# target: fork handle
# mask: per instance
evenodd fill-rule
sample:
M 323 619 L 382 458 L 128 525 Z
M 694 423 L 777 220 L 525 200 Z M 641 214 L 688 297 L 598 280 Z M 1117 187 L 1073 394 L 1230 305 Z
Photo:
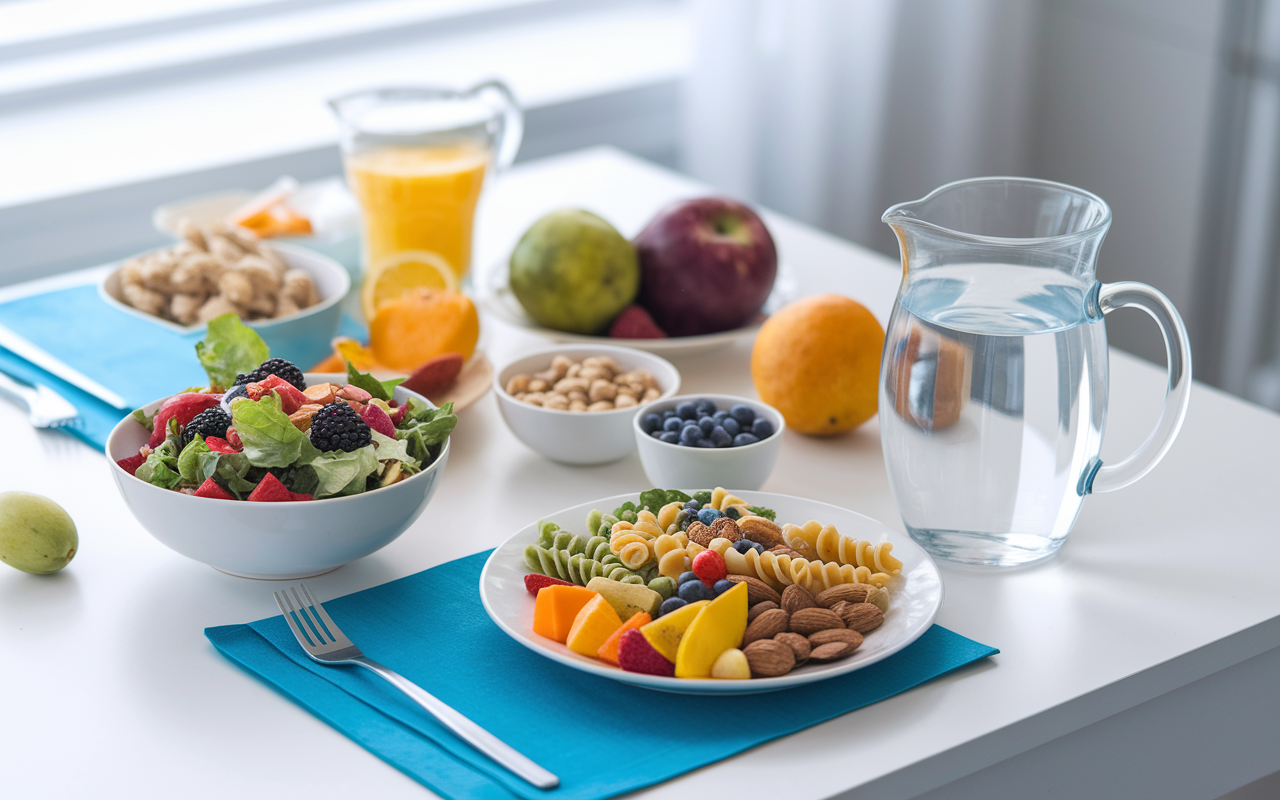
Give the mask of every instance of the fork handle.
M 37 399 L 37 393 L 33 386 L 12 376 L 0 370 L 0 395 L 8 396 L 26 405 L 29 410 L 33 410 Z
M 371 659 L 362 656 L 350 659 L 351 663 L 359 664 L 383 678 L 416 702 L 436 719 L 473 747 L 528 782 L 541 789 L 552 789 L 559 785 L 558 777 L 540 766 L 414 683 L 390 669 Z

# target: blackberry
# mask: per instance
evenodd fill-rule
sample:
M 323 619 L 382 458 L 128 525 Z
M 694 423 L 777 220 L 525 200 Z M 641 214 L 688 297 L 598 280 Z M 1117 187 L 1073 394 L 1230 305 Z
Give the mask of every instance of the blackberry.
M 322 451 L 344 450 L 349 452 L 371 444 L 372 440 L 369 426 L 363 421 L 349 405 L 341 401 L 336 401 L 325 406 L 313 416 L 310 431 L 310 440 L 315 447 Z
M 293 363 L 281 358 L 269 358 L 251 372 L 237 375 L 235 382 L 237 386 L 261 381 L 272 375 L 276 375 L 292 385 L 300 391 L 304 390 L 306 386 L 302 371 Z
M 213 407 L 197 413 L 183 429 L 180 436 L 180 444 L 183 448 L 198 435 L 207 438 L 211 436 L 225 439 L 232 420 L 229 414 L 219 407 Z

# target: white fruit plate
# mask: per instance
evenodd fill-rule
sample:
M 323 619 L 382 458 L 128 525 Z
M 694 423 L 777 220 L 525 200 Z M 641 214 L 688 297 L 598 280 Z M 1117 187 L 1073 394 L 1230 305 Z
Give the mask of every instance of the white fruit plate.
M 508 279 L 509 273 L 506 261 L 495 264 L 476 285 L 479 300 L 483 308 L 505 323 L 527 329 L 558 343 L 593 344 L 607 344 L 630 347 L 666 356 L 699 354 L 725 347 L 745 336 L 754 336 L 765 319 L 796 298 L 798 291 L 798 283 L 792 270 L 785 264 L 779 264 L 773 290 L 766 301 L 759 319 L 752 324 L 733 330 L 710 334 L 653 339 L 620 339 L 603 336 L 584 335 L 555 330 L 539 325 L 530 318 L 512 292 Z
M 790 688 L 850 673 L 885 659 L 911 644 L 931 626 L 941 606 L 943 593 L 940 574 L 934 561 L 912 540 L 873 519 L 844 508 L 787 495 L 745 491 L 736 493 L 752 504 L 774 509 L 780 522 L 802 523 L 811 519 L 834 525 L 842 534 L 875 542 L 886 541 L 893 543 L 893 555 L 903 562 L 902 573 L 889 584 L 890 604 L 883 626 L 867 634 L 863 645 L 850 657 L 833 663 L 802 665 L 783 677 L 742 680 L 678 679 L 626 672 L 607 663 L 572 652 L 565 645 L 532 633 L 535 600 L 524 587 L 524 576 L 530 572 L 524 561 L 524 549 L 537 540 L 537 522 L 521 529 L 491 554 L 482 572 L 479 589 L 483 605 L 494 622 L 513 639 L 538 654 L 575 669 L 641 687 L 677 693 L 727 695 L 755 694 Z M 627 501 L 636 502 L 636 493 L 604 498 L 563 510 L 544 518 L 571 532 L 582 534 L 587 513 L 594 508 L 607 512 Z

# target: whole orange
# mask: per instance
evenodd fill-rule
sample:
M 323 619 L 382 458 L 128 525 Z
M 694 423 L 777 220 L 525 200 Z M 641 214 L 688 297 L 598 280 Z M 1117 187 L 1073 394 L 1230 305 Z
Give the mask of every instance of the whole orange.
M 885 331 L 868 309 L 851 299 L 837 295 L 818 295 L 793 302 L 768 319 L 761 329 L 754 344 L 751 363 L 753 381 L 762 401 L 779 409 L 789 427 L 808 435 L 832 435 L 850 430 L 876 415 L 879 367 Z
M 474 352 L 479 333 L 479 320 L 474 304 L 466 295 L 455 291 L 428 289 L 413 289 L 380 305 L 370 325 L 370 347 L 377 362 L 392 369 L 410 372 L 430 359 L 446 353 L 459 353 L 465 361 Z

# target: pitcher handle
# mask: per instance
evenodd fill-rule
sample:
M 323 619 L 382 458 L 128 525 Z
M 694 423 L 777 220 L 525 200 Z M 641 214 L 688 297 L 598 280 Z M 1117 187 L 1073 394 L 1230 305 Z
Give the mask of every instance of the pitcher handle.
M 497 140 L 495 166 L 497 171 L 503 171 L 512 164 L 521 144 L 523 135 L 523 113 L 512 92 L 506 84 L 498 80 L 492 80 L 477 85 L 469 92 L 479 96 L 492 96 L 497 98 L 502 114 L 502 128 Z
M 1137 450 L 1120 462 L 1105 467 L 1098 460 L 1083 482 L 1084 493 L 1113 491 L 1134 483 L 1154 468 L 1169 450 L 1181 427 L 1188 408 L 1191 385 L 1192 362 L 1188 337 L 1183 321 L 1175 308 L 1165 295 L 1151 286 L 1135 282 L 1118 282 L 1109 284 L 1096 284 L 1088 305 L 1088 314 L 1094 321 L 1116 309 L 1135 306 L 1147 312 L 1160 327 L 1165 342 L 1168 368 L 1168 381 L 1165 402 L 1154 430 Z

